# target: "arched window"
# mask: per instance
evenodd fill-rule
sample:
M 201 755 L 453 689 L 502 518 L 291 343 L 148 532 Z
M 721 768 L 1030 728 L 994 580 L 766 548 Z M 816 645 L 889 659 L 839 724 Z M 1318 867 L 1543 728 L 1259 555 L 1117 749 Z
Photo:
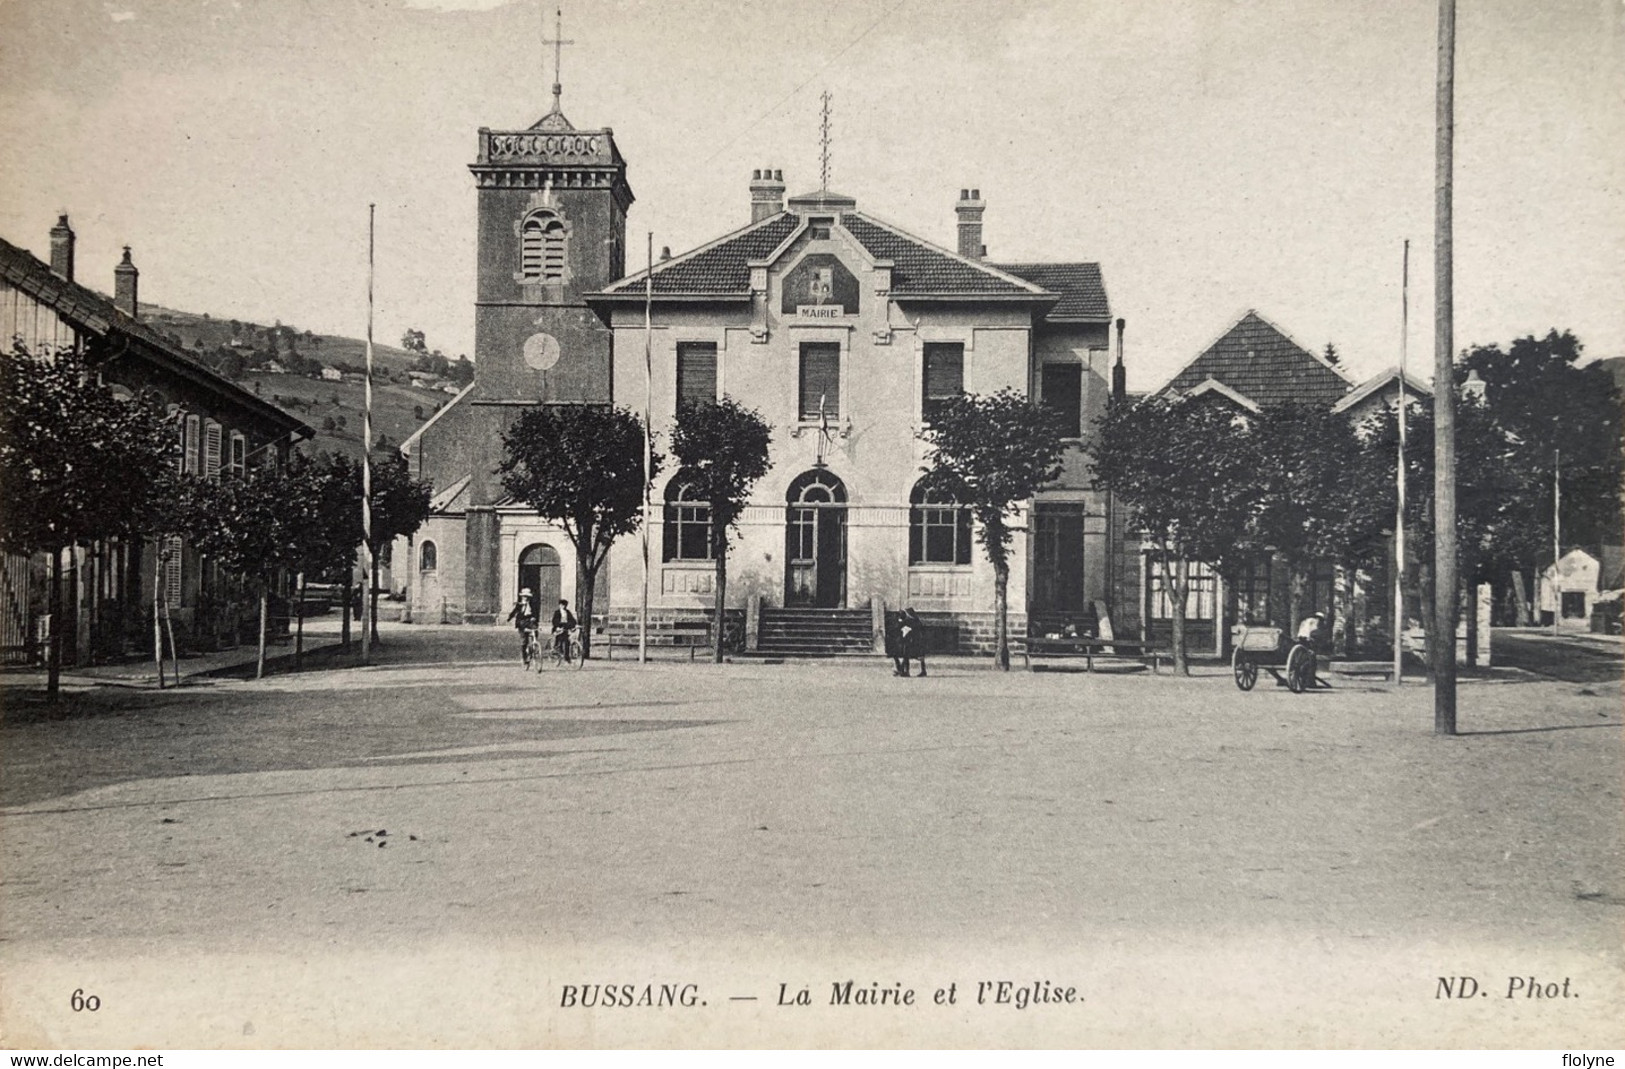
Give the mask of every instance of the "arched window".
M 663 529 L 663 561 L 707 561 L 713 559 L 710 537 L 711 508 L 709 502 L 698 497 L 684 471 L 678 473 L 667 485 Z
M 437 567 L 437 550 L 434 541 L 425 540 L 422 545 L 420 551 L 420 571 L 435 571 Z
M 910 565 L 923 564 L 967 565 L 971 563 L 971 510 L 957 502 L 952 495 L 929 486 L 922 480 L 915 485 L 911 495 L 909 561 Z
M 521 279 L 528 283 L 560 283 L 564 281 L 566 262 L 566 247 L 567 229 L 563 221 L 550 211 L 543 210 L 534 213 L 525 218 L 521 228 Z

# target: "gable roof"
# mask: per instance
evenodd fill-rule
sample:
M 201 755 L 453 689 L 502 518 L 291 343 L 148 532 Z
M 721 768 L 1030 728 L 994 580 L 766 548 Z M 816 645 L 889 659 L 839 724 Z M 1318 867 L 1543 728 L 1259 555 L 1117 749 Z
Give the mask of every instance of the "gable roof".
M 1392 385 L 1397 389 L 1400 372 L 1399 367 L 1390 367 L 1366 380 L 1341 398 L 1332 408 L 1332 412 L 1341 412 L 1353 408 L 1372 395 L 1380 393 Z M 1431 385 L 1418 378 L 1407 369 L 1403 376 L 1406 389 L 1418 399 L 1432 399 Z
M 1261 406 L 1246 395 L 1209 376 L 1196 386 L 1185 392 L 1185 397 L 1193 399 L 1212 393 L 1216 394 L 1253 413 L 1260 413 Z
M 1063 263 L 1004 263 L 991 265 L 1003 271 L 1021 278 L 1046 290 L 1060 295 L 1060 301 L 1044 316 L 1047 321 L 1090 320 L 1108 320 L 1110 316 L 1109 304 L 1099 263 Z
M 116 307 L 111 300 L 83 286 L 58 276 L 47 263 L 0 237 L 0 277 L 52 310 L 77 331 L 100 336 L 119 334 L 132 340 L 149 360 L 209 388 L 288 433 L 310 438 L 315 430 L 297 418 L 201 364 L 150 327 Z
M 874 259 L 891 263 L 891 295 L 898 298 L 969 297 L 1010 298 L 1047 302 L 1055 300 L 1055 292 L 998 266 L 967 258 L 936 246 L 870 216 L 849 210 L 841 212 L 838 224 Z M 794 212 L 782 212 L 745 227 L 683 255 L 655 264 L 652 271 L 639 271 L 606 287 L 597 297 L 633 298 L 643 295 L 645 275 L 650 275 L 652 293 L 671 297 L 735 299 L 751 295 L 750 263 L 766 260 L 800 230 L 804 219 Z M 1096 265 L 1073 265 L 1094 268 L 1100 301 L 1105 302 Z
M 1187 365 L 1158 392 L 1189 391 L 1211 377 L 1264 407 L 1289 403 L 1331 406 L 1343 397 L 1353 385 L 1346 375 L 1321 357 L 1304 348 L 1253 310 L 1249 310 L 1228 330 Z

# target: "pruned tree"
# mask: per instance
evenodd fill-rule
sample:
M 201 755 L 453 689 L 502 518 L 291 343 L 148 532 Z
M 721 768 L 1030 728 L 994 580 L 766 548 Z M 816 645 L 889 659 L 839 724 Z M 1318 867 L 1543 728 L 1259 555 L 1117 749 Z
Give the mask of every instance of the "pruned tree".
M 1253 504 L 1250 428 L 1240 413 L 1219 403 L 1156 395 L 1130 403 L 1114 403 L 1100 422 L 1100 433 L 1088 447 L 1097 487 L 1111 491 L 1130 512 L 1130 522 L 1152 546 L 1159 573 L 1171 606 L 1175 672 L 1188 675 L 1185 645 L 1186 615 L 1191 586 L 1190 563 L 1204 562 L 1222 572 L 1230 570 L 1245 535 Z
M 395 538 L 413 535 L 430 514 L 432 483 L 412 479 L 405 457 L 396 451 L 371 456 L 370 490 L 371 536 L 369 546 L 372 563 L 368 594 L 371 599 L 371 643 L 378 643 L 377 619 L 378 583 L 381 564 L 388 559 Z
M 727 561 L 731 535 L 747 504 L 752 487 L 770 469 L 771 426 L 754 410 L 746 408 L 725 396 L 719 401 L 681 404 L 672 433 L 672 450 L 695 497 L 709 503 L 710 541 L 715 570 L 713 660 L 719 664 L 723 656 L 727 578 Z
M 1060 473 L 1065 431 L 1053 413 L 1006 388 L 990 395 L 963 394 L 939 402 L 921 436 L 927 445 L 926 468 L 928 483 L 970 508 L 977 525 L 976 537 L 995 571 L 995 666 L 1009 669 L 1008 624 L 1008 583 L 1015 510 Z
M 282 570 L 300 567 L 302 556 L 301 540 L 314 524 L 319 505 L 320 477 L 315 467 L 296 453 L 286 465 L 250 467 L 244 474 L 229 474 L 217 480 L 196 483 L 195 503 L 190 520 L 192 544 L 224 568 L 251 581 L 260 597 L 256 678 L 264 677 L 271 588 Z
M 538 515 L 560 525 L 576 552 L 576 615 L 582 622 L 582 656 L 590 655 L 590 635 L 597 576 L 614 540 L 639 529 L 646 487 L 663 460 L 655 453 L 649 472 L 644 472 L 644 431 L 641 419 L 626 409 L 592 405 L 567 405 L 527 408 L 503 436 L 505 453 L 499 469 L 506 490 L 532 507 Z
M 20 554 L 49 553 L 52 561 L 49 597 L 51 624 L 47 655 L 47 691 L 54 700 L 60 687 L 63 554 L 74 546 L 137 532 L 166 471 L 172 469 L 178 442 L 159 400 L 145 393 L 121 399 L 95 372 L 96 348 L 83 355 L 71 349 L 34 353 L 18 342 L 0 359 L 0 546 Z
M 1346 417 L 1319 406 L 1289 404 L 1269 407 L 1255 419 L 1250 437 L 1252 466 L 1247 476 L 1253 503 L 1243 547 L 1255 554 L 1277 553 L 1287 565 L 1290 585 L 1288 626 L 1295 629 L 1301 617 L 1312 610 L 1302 602 L 1313 562 L 1324 558 L 1350 566 L 1383 553 L 1383 532 L 1391 527 L 1392 509 L 1374 508 L 1373 486 L 1382 481 L 1383 471 L 1371 467 L 1353 426 Z

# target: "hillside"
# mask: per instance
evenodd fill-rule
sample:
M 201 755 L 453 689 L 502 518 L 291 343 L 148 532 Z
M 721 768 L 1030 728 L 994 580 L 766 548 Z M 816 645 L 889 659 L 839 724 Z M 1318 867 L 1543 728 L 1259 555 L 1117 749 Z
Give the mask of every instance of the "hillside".
M 363 450 L 365 341 L 356 338 L 316 333 L 279 322 L 269 325 L 186 312 L 151 305 L 142 309 L 142 320 L 207 366 L 309 423 L 318 433 L 300 448 L 313 452 L 334 452 L 359 457 Z M 395 448 L 444 405 L 472 376 L 472 365 L 465 360 L 449 361 L 439 354 L 374 343 L 373 444 Z M 417 382 L 408 375 L 420 371 Z

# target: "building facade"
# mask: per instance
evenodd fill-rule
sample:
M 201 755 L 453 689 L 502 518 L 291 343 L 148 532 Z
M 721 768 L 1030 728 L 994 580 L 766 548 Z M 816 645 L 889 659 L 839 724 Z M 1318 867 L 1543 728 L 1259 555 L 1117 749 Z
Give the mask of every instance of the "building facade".
M 1008 389 L 1048 404 L 1071 430 L 1061 477 L 1022 509 L 1008 594 L 1017 634 L 1029 613 L 1082 615 L 1107 596 L 1107 518 L 1105 497 L 1092 488 L 1081 448 L 1111 391 L 1108 302 L 1097 263 L 999 264 L 984 257 L 980 192 L 964 190 L 956 206 L 958 250 L 932 245 L 860 209 L 854 199 L 825 190 L 785 200 L 781 172 L 766 170 L 751 181 L 751 223 L 704 246 L 633 275 L 587 298 L 613 332 L 615 401 L 639 412 L 647 392 L 653 429 L 669 433 L 680 402 L 729 398 L 760 413 L 773 429 L 769 473 L 755 487 L 729 555 L 729 602 L 739 609 L 805 608 L 858 610 L 913 605 L 965 650 L 983 648 L 991 637 L 995 581 L 964 507 L 926 492 L 921 482 L 932 404 L 954 394 Z M 657 619 L 702 612 L 712 604 L 714 565 L 704 533 L 709 508 L 689 494 L 684 472 L 669 465 L 656 485 L 650 606 Z M 642 599 L 641 549 L 630 539 L 612 549 L 609 588 L 612 613 L 624 627 Z
M 75 281 L 75 235 L 65 214 L 51 232 L 51 263 L 0 239 L 0 338 L 42 358 L 66 348 L 94 355 L 97 372 L 120 395 L 155 392 L 167 406 L 179 437 L 182 470 L 209 478 L 244 469 L 251 464 L 284 461 L 293 443 L 314 433 L 305 423 L 196 362 L 182 350 L 141 321 L 138 294 L 139 274 L 128 247 L 113 273 L 114 295 L 112 301 Z M 63 664 L 72 665 L 115 659 L 150 645 L 154 605 L 167 612 L 182 647 L 209 648 L 235 644 L 244 625 L 256 620 L 257 601 L 241 585 L 177 538 L 156 546 L 139 539 L 122 539 L 78 547 L 64 554 Z M 26 662 L 41 656 L 41 622 L 46 612 L 47 554 L 32 558 L 8 555 L 0 599 L 0 645 L 8 662 Z

